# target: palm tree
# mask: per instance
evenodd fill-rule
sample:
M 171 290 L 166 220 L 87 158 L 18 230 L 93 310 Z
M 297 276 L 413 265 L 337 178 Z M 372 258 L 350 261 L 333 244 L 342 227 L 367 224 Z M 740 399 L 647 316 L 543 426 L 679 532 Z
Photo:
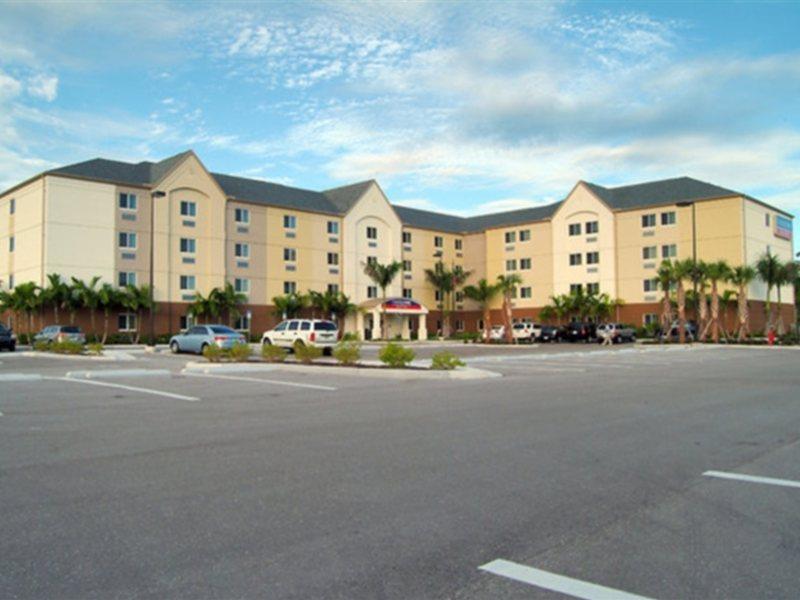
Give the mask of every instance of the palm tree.
M 307 297 L 301 294 L 285 294 L 285 295 L 273 297 L 272 301 L 275 308 L 274 314 L 280 318 L 285 319 L 289 319 L 297 317 L 301 311 L 307 304 Z
M 768 250 L 756 263 L 756 271 L 759 278 L 767 285 L 765 308 L 765 317 L 768 331 L 773 328 L 774 320 L 774 308 L 771 303 L 771 294 L 772 290 L 780 279 L 781 263 L 779 259 Z
M 434 269 L 425 269 L 426 280 L 437 289 L 439 297 L 439 307 L 442 317 L 442 328 L 441 335 L 444 337 L 449 337 L 450 329 L 449 314 L 449 307 L 447 299 L 448 295 L 452 290 L 453 279 L 452 274 L 440 260 L 436 265 Z
M 551 296 L 552 305 L 557 321 L 559 327 L 562 323 L 562 319 L 569 315 L 571 304 L 569 295 L 562 294 L 557 296 Z
M 81 308 L 82 303 L 80 295 L 74 285 L 67 285 L 62 302 L 62 306 L 69 314 L 70 325 L 74 325 L 77 311 Z
M 357 306 L 351 302 L 348 296 L 340 292 L 335 292 L 327 291 L 326 295 L 330 295 L 330 299 L 326 300 L 328 307 L 336 322 L 340 333 L 342 330 L 342 324 L 347 316 L 357 311 Z
M 718 284 L 722 281 L 727 280 L 730 274 L 730 267 L 725 261 L 721 260 L 707 264 L 707 275 L 711 285 L 711 317 L 700 336 L 701 341 L 705 340 L 709 327 L 711 330 L 713 343 L 719 343 L 720 323 L 720 316 L 719 312 L 720 304 L 720 297 L 718 288 Z
M 104 316 L 102 344 L 105 344 L 108 337 L 108 333 L 110 314 L 113 309 L 120 305 L 121 301 L 121 292 L 109 283 L 104 283 L 97 292 L 98 303 L 100 308 L 102 308 Z
M 733 334 L 734 328 L 730 326 L 730 308 L 738 295 L 737 291 L 730 289 L 725 289 L 720 295 L 720 307 L 722 315 L 720 320 L 721 326 L 721 333 L 727 341 Z M 729 275 L 726 279 L 726 281 L 730 281 Z
M 692 260 L 692 267 L 688 277 L 692 284 L 693 289 L 691 301 L 695 308 L 694 317 L 697 323 L 697 330 L 698 332 L 704 328 L 708 318 L 708 308 L 705 291 L 708 283 L 707 270 L 708 265 L 705 261 L 699 260 Z M 693 290 L 696 290 L 696 295 Z
M 139 287 L 132 285 L 127 285 L 122 292 L 121 302 L 122 306 L 130 312 L 135 314 L 135 320 L 136 328 L 133 343 L 138 344 L 140 339 L 141 319 L 142 310 L 150 310 L 151 318 L 153 306 L 150 300 L 150 288 L 147 284 Z
M 236 291 L 234 286 L 230 282 L 226 282 L 223 288 L 213 288 L 209 294 L 209 299 L 218 306 L 219 314 L 223 313 L 227 314 L 228 326 L 233 327 L 233 322 L 240 314 L 239 306 L 247 301 L 247 295 Z
M 99 303 L 96 286 L 100 280 L 100 276 L 94 276 L 88 283 L 72 276 L 73 287 L 74 293 L 80 302 L 83 308 L 87 308 L 90 313 L 90 319 L 92 336 L 96 334 L 95 321 L 95 312 Z
M 661 264 L 656 274 L 656 278 L 659 287 L 663 290 L 661 323 L 663 332 L 668 334 L 671 328 L 672 322 L 672 306 L 670 296 L 670 292 L 675 279 L 674 264 L 669 260 L 664 260 Z
M 214 312 L 218 315 L 218 306 L 216 303 L 216 298 L 212 298 L 212 293 L 205 297 L 197 290 L 193 301 L 188 310 L 195 322 L 200 323 L 204 322 L 204 317 L 213 313 Z M 214 305 L 212 309 L 212 304 Z
M 485 278 L 481 278 L 476 285 L 472 285 L 466 286 L 463 290 L 464 295 L 468 298 L 476 302 L 480 305 L 482 312 L 484 324 L 484 342 L 489 342 L 489 337 L 491 329 L 491 312 L 490 307 L 492 302 L 500 291 L 498 285 L 491 285 Z
M 17 311 L 24 313 L 27 318 L 27 330 L 29 338 L 33 331 L 33 316 L 41 303 L 40 288 L 33 282 L 26 282 L 16 286 L 12 292 L 13 304 L 17 307 Z
M 785 323 L 783 317 L 781 294 L 782 287 L 790 283 L 791 279 L 790 270 L 793 263 L 791 260 L 781 264 L 777 272 L 777 277 L 775 281 L 775 285 L 777 292 L 777 333 L 779 336 L 785 334 Z
M 676 292 L 678 319 L 679 337 L 679 341 L 682 345 L 686 340 L 686 293 L 684 283 L 685 278 L 691 279 L 695 269 L 695 263 L 693 259 L 687 259 L 674 262 L 672 266 L 676 285 Z
M 387 335 L 386 328 L 385 309 L 384 305 L 386 298 L 386 290 L 401 271 L 403 267 L 402 262 L 394 261 L 384 265 L 376 261 L 371 261 L 364 264 L 364 272 L 381 290 L 381 316 L 382 322 L 381 327 L 381 331 L 385 337 Z
M 65 300 L 70 291 L 69 285 L 61 279 L 60 275 L 56 273 L 47 274 L 48 285 L 43 290 L 43 297 L 44 303 L 52 307 L 54 319 L 54 323 L 58 325 L 59 319 L 59 309 L 64 306 Z
M 504 274 L 498 275 L 497 281 L 497 285 L 503 297 L 503 315 L 506 343 L 513 343 L 513 335 L 512 328 L 513 316 L 512 299 L 518 286 L 522 283 L 522 279 L 520 275 L 516 273 Z
M 748 337 L 750 333 L 749 318 L 748 292 L 749 286 L 756 276 L 756 272 L 753 267 L 745 265 L 739 265 L 731 270 L 728 281 L 737 287 L 738 340 L 742 341 Z

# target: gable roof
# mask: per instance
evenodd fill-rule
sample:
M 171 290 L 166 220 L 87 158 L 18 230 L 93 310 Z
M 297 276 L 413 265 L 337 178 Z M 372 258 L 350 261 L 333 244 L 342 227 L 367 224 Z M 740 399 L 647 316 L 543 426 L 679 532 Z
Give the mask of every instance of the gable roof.
M 259 180 L 216 173 L 210 173 L 228 198 L 260 204 L 341 216 L 347 213 L 376 180 L 368 180 L 319 192 Z M 678 177 L 669 179 L 615 187 L 605 187 L 589 182 L 581 182 L 614 212 L 654 206 L 735 196 L 745 197 L 788 216 L 792 215 L 744 194 L 689 177 Z M 511 226 L 550 219 L 564 201 L 559 201 L 548 205 L 469 217 L 465 217 L 396 205 L 391 205 L 402 222 L 406 226 L 458 234 L 480 232 L 488 229 Z M 150 187 L 158 182 L 193 151 L 188 150 L 158 162 L 144 161 L 137 163 L 129 163 L 98 158 L 53 169 L 42 174 L 61 175 L 132 186 Z

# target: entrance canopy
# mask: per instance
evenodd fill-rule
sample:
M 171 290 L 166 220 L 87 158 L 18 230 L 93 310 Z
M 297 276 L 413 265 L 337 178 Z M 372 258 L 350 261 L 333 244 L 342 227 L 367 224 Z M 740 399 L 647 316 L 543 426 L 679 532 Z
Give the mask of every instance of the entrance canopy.
M 427 315 L 429 310 L 420 303 L 412 299 L 402 298 L 388 298 L 386 299 L 371 299 L 360 304 L 359 308 L 367 312 L 379 311 L 388 314 L 411 315 Z
M 404 298 L 381 298 L 367 300 L 359 305 L 359 311 L 356 316 L 357 322 L 357 330 L 365 332 L 364 339 L 385 337 L 392 338 L 398 335 L 403 339 L 409 339 L 410 335 L 412 318 L 419 317 L 416 324 L 418 339 L 427 339 L 426 316 L 429 311 L 424 305 L 412 299 Z M 371 316 L 367 324 L 364 318 L 365 314 Z M 381 322 L 382 317 L 385 317 L 385 323 Z

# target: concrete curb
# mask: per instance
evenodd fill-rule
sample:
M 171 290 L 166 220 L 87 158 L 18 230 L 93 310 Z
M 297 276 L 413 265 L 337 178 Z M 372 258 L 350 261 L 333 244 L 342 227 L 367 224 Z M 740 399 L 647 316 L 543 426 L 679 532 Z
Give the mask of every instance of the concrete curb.
M 77 355 L 59 354 L 48 352 L 24 351 L 25 352 L 16 353 L 15 356 L 30 358 L 46 358 L 70 360 L 78 360 L 101 361 L 109 362 L 120 360 L 113 356 L 107 355 L 102 355 L 98 356 L 94 355 Z
M 763 345 L 739 344 L 698 344 L 697 347 L 702 348 L 738 349 L 755 350 L 762 350 L 775 351 L 777 350 L 800 351 L 800 345 L 790 346 L 776 345 L 770 346 L 765 344 Z
M 164 369 L 121 369 L 117 370 L 76 371 L 67 372 L 65 377 L 73 379 L 106 379 L 110 378 L 143 377 L 158 377 L 171 376 L 171 371 Z
M 0 382 L 4 383 L 9 382 L 35 381 L 39 381 L 43 379 L 42 375 L 38 374 L 16 373 L 4 373 L 0 375 Z
M 321 375 L 371 377 L 377 378 L 415 380 L 421 379 L 428 380 L 475 380 L 502 377 L 500 373 L 477 368 L 465 367 L 450 371 L 392 369 L 385 368 L 379 369 L 367 369 L 355 367 L 331 367 L 312 365 L 275 363 L 262 365 L 232 364 L 190 362 L 184 367 L 184 372 L 191 373 L 203 373 L 207 374 L 220 373 L 271 371 L 302 373 Z

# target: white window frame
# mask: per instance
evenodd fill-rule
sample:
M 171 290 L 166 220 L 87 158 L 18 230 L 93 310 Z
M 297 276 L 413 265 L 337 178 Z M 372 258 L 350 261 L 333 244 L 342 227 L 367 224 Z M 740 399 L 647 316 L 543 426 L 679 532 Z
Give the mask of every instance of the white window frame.
M 297 290 L 296 282 L 292 281 L 284 281 L 284 293 L 285 295 L 292 294 L 296 294 L 296 288 Z
M 676 225 L 677 221 L 676 211 L 664 211 L 666 212 L 661 212 L 660 217 L 660 224 L 663 226 L 672 226 Z
M 434 247 L 437 248 L 443 248 L 444 244 L 444 240 L 443 236 L 434 236 Z
M 196 291 L 196 277 L 193 275 L 179 275 L 179 291 Z
M 297 262 L 297 252 L 295 248 L 285 247 L 283 255 L 284 262 Z
M 516 231 L 505 231 L 504 236 L 505 244 L 512 244 L 516 243 Z
M 135 250 L 137 249 L 137 243 L 138 241 L 136 232 L 120 231 L 118 235 L 118 247 L 122 249 Z M 123 240 L 122 236 L 125 236 L 125 242 L 123 245 Z
M 583 258 L 581 253 L 569 253 L 569 266 L 581 266 Z
M 519 259 L 519 270 L 530 270 L 532 267 L 532 260 L 533 259 L 525 257 L 527 258 L 523 258 Z
M 249 295 L 250 291 L 250 282 L 249 278 L 234 278 L 234 290 L 237 292 Z
M 572 223 L 568 224 L 568 235 L 571 237 L 578 236 L 582 235 L 582 225 L 579 221 L 579 223 Z
M 650 213 L 641 215 L 641 225 L 643 229 L 650 229 L 656 227 L 656 213 Z
M 338 266 L 339 264 L 339 254 L 336 252 L 328 252 L 327 255 L 327 264 L 330 266 Z
M 372 299 L 377 298 L 378 296 L 377 286 L 372 285 L 374 286 L 367 286 L 367 298 Z
M 179 205 L 180 215 L 184 217 L 189 217 L 193 218 L 196 217 L 197 211 L 197 205 L 195 201 L 185 200 L 181 200 Z
M 132 332 L 136 331 L 136 314 L 129 312 L 122 313 L 118 313 L 117 326 L 119 332 Z M 120 317 L 125 317 L 125 327 L 120 327 Z
M 119 192 L 118 197 L 118 207 L 122 210 L 130 211 L 133 212 L 138 210 L 138 198 L 135 193 Z M 123 207 L 123 197 L 124 199 L 124 205 Z M 131 204 L 131 199 L 133 200 L 132 205 Z
M 283 228 L 292 230 L 296 229 L 297 221 L 297 217 L 294 215 L 284 214 L 283 219 Z
M 525 286 L 520 288 L 520 298 L 523 299 L 531 299 L 532 297 L 532 287 L 530 286 Z
M 327 221 L 327 233 L 330 235 L 339 235 L 339 222 L 337 221 Z
M 517 260 L 515 259 L 507 259 L 505 262 L 505 270 L 508 272 L 517 271 Z
M 243 242 L 237 242 L 234 246 L 234 256 L 237 258 L 250 258 L 250 253 L 249 251 L 250 247 L 249 243 Z
M 124 287 L 128 285 L 136 286 L 136 272 L 132 271 L 119 271 L 117 279 L 118 287 Z M 121 283 L 121 279 L 125 279 L 125 283 Z
M 249 209 L 245 208 L 238 207 L 234 209 L 234 219 L 236 223 L 243 224 L 250 224 L 250 213 Z
M 181 237 L 179 240 L 179 249 L 181 254 L 196 254 L 196 238 L 185 238 Z M 184 244 L 187 247 L 184 250 Z

